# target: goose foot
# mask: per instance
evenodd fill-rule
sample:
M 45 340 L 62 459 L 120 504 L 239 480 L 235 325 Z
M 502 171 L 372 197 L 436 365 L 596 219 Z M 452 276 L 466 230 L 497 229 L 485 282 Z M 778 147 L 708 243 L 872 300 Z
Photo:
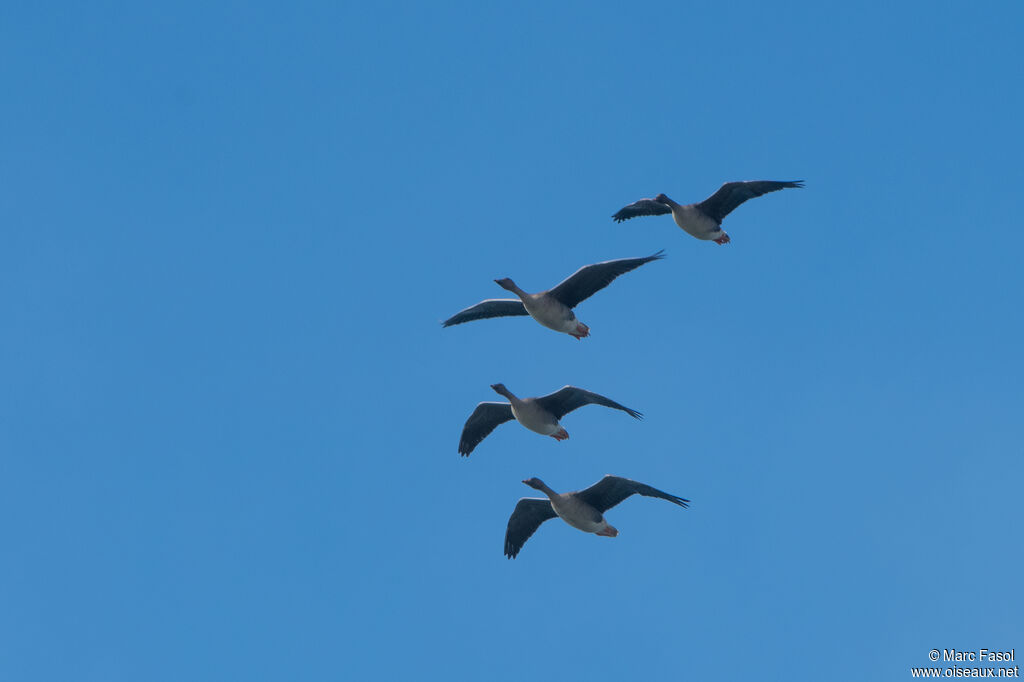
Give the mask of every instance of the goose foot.
M 577 323 L 576 331 L 569 334 L 578 340 L 582 338 L 589 336 L 589 327 L 588 327 L 582 323 Z
M 618 533 L 617 529 L 609 525 L 604 529 L 595 533 L 600 536 L 611 537 L 617 537 Z
M 723 245 L 729 243 L 731 240 L 728 234 L 725 234 L 720 238 L 712 240 L 719 245 Z
M 569 435 L 564 428 L 550 436 L 554 438 L 558 441 L 569 439 Z

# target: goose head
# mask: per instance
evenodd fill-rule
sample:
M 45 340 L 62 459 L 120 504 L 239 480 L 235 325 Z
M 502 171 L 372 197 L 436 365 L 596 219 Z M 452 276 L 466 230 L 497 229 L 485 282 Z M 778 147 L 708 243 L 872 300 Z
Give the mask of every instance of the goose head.
M 507 278 L 497 279 L 494 280 L 498 285 L 507 290 L 512 291 L 516 291 L 517 287 L 511 278 Z
M 521 481 L 525 484 L 535 489 L 544 491 L 547 487 L 538 477 L 534 477 Z
M 664 193 L 660 193 L 653 199 L 659 203 L 668 204 L 671 200 Z

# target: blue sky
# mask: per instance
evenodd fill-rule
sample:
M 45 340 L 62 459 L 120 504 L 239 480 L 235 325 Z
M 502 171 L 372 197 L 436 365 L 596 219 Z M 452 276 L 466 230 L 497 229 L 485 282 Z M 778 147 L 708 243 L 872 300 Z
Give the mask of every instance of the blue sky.
M 1024 649 L 1021 588 L 1022 322 L 1020 7 L 1013 3 L 890 3 L 865 6 L 559 3 L 500 9 L 469 4 L 181 3 L 160 6 L 7 3 L 0 11 L 1 110 L 0 391 L 0 677 L 15 680 L 509 679 L 554 674 L 573 679 L 906 679 L 932 648 Z M 476 301 L 505 294 L 491 280 L 509 275 L 526 290 L 546 289 L 584 264 L 664 250 L 668 257 L 625 276 L 577 309 L 593 335 L 581 343 L 518 317 L 442 329 L 439 321 Z M 590 537 L 553 520 L 510 562 L 501 555 L 505 523 L 531 475 L 562 491 L 586 487 L 607 473 L 627 476 L 693 500 L 687 511 L 657 500 L 632 499 L 608 513 L 619 538 Z M 520 395 L 541 395 L 573 383 L 645 412 L 644 422 L 591 406 L 564 419 L 572 439 L 559 443 L 507 424 L 464 459 L 455 450 L 464 420 L 499 380 Z M 663 192 L 683 203 L 703 199 L 727 180 L 804 178 L 807 187 L 752 200 L 727 217 L 730 246 L 695 241 L 662 216 L 614 224 L 609 215 L 630 201 Z

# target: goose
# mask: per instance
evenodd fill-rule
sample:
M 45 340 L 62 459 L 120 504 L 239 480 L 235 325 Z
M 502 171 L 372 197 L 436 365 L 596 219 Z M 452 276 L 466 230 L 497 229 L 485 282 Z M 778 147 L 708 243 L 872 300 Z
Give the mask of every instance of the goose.
M 525 543 L 544 521 L 557 516 L 573 527 L 585 532 L 607 537 L 616 537 L 619 531 L 608 523 L 602 514 L 634 494 L 667 500 L 687 509 L 689 500 L 672 495 L 636 481 L 607 474 L 600 481 L 581 491 L 558 494 L 537 477 L 522 481 L 527 485 L 545 493 L 548 498 L 520 498 L 509 520 L 505 538 L 504 554 L 510 559 L 515 559 Z
M 624 411 L 636 419 L 642 419 L 642 414 L 598 394 L 572 386 L 566 386 L 552 394 L 540 397 L 519 399 L 502 384 L 490 385 L 494 391 L 508 399 L 510 403 L 486 402 L 479 403 L 466 422 L 460 438 L 459 453 L 467 457 L 480 442 L 498 426 L 514 418 L 525 427 L 540 434 L 553 437 L 558 441 L 569 439 L 569 434 L 558 422 L 564 415 L 587 404 L 596 404 Z
M 665 257 L 662 250 L 648 257 L 619 259 L 583 266 L 572 275 L 550 290 L 532 294 L 521 290 L 510 277 L 493 280 L 501 287 L 516 294 L 520 299 L 488 299 L 457 313 L 441 324 L 446 327 L 484 318 L 529 315 L 545 327 L 568 334 L 578 340 L 589 335 L 589 327 L 578 320 L 572 309 L 580 303 L 608 285 L 619 276 L 650 262 Z
M 722 220 L 731 212 L 747 200 L 786 188 L 803 188 L 803 181 L 762 181 L 727 182 L 714 194 L 700 203 L 685 205 L 680 205 L 662 193 L 657 195 L 654 199 L 644 198 L 626 206 L 612 216 L 617 223 L 639 216 L 671 214 L 676 224 L 691 235 L 702 240 L 711 240 L 721 245 L 731 242 L 730 237 L 721 227 Z

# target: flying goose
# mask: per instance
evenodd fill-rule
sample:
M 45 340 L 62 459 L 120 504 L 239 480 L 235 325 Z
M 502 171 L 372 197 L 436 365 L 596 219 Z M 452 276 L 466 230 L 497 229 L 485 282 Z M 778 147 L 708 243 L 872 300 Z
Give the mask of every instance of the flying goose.
M 461 311 L 443 322 L 444 327 L 484 318 L 529 315 L 545 327 L 571 335 L 578 340 L 589 335 L 589 327 L 578 320 L 571 309 L 608 285 L 617 277 L 651 261 L 663 258 L 663 250 L 649 257 L 620 259 L 584 266 L 552 289 L 533 294 L 523 291 L 509 278 L 493 280 L 501 287 L 516 294 L 520 299 L 488 299 Z
M 542 481 L 535 477 L 522 481 L 526 485 L 544 492 L 548 499 L 536 498 L 520 498 L 509 520 L 505 537 L 504 554 L 510 559 L 514 559 L 525 543 L 544 521 L 558 516 L 573 527 L 586 532 L 608 537 L 617 537 L 618 531 L 605 520 L 603 513 L 634 494 L 664 499 L 686 508 L 690 504 L 688 500 L 663 492 L 652 487 L 629 479 L 607 475 L 598 482 L 584 490 L 560 494 L 555 492 Z
M 803 181 L 746 181 L 744 182 L 727 182 L 714 194 L 700 203 L 685 205 L 680 205 L 662 193 L 657 195 L 654 199 L 645 198 L 624 207 L 612 216 L 617 223 L 638 216 L 659 215 L 671 213 L 676 224 L 694 237 L 704 240 L 712 240 L 719 244 L 730 243 L 730 237 L 721 227 L 722 220 L 731 212 L 747 200 L 786 188 L 803 188 Z
M 636 419 L 642 419 L 642 414 L 598 394 L 571 386 L 566 386 L 552 394 L 540 397 L 518 399 L 503 384 L 490 385 L 494 391 L 507 398 L 511 403 L 481 402 L 466 421 L 459 443 L 459 453 L 467 457 L 478 444 L 498 426 L 514 418 L 527 428 L 540 434 L 550 436 L 560 441 L 570 437 L 559 421 L 564 415 L 587 404 L 596 404 L 624 411 Z

